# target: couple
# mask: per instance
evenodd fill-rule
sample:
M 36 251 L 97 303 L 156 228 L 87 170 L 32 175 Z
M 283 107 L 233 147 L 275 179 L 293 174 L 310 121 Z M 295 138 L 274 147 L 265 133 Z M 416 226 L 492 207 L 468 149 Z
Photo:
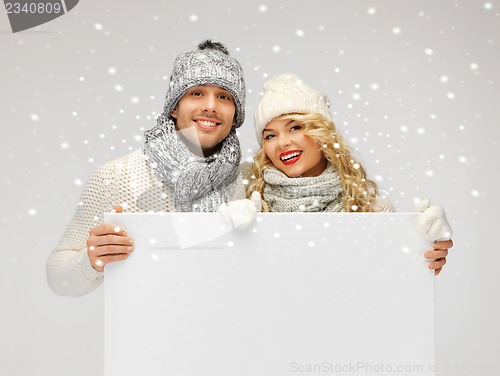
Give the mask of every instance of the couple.
M 59 244 L 52 252 L 47 263 L 47 277 L 50 286 L 57 294 L 75 296 L 86 294 L 102 283 L 106 264 L 126 259 L 134 249 L 134 243 L 124 230 L 103 222 L 103 213 L 113 211 L 142 212 L 153 211 L 214 212 L 222 208 L 249 208 L 247 197 L 251 197 L 256 207 L 265 211 L 312 211 L 359 212 L 394 211 L 391 204 L 379 196 L 376 183 L 368 179 L 363 168 L 350 154 L 348 147 L 331 122 L 328 98 L 300 81 L 295 75 L 283 75 L 267 82 L 255 116 L 255 126 L 260 148 L 252 165 L 240 164 L 241 153 L 236 131 L 243 123 L 245 115 L 245 86 L 242 68 L 222 44 L 205 40 L 195 50 L 179 55 L 175 60 L 163 112 L 153 129 L 146 131 L 144 147 L 130 154 L 101 166 L 89 180 L 83 192 L 79 206 Z M 434 244 L 433 249 L 424 254 L 432 262 L 428 265 L 437 275 L 445 264 L 448 250 L 452 246 L 451 231 L 441 208 L 437 206 L 429 207 L 427 201 L 422 208 L 424 212 L 422 227 Z M 230 217 L 239 211 L 229 210 Z

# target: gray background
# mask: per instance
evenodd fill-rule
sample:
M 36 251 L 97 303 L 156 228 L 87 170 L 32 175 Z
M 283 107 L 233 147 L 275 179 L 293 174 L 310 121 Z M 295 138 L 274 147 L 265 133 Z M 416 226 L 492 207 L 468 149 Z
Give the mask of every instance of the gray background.
M 58 297 L 48 289 L 45 278 L 45 261 L 74 212 L 83 185 L 96 166 L 142 146 L 142 132 L 155 124 L 154 118 L 161 110 L 174 55 L 193 48 L 202 38 L 214 38 L 225 43 L 245 68 L 248 89 L 247 118 L 240 134 L 246 159 L 257 149 L 251 117 L 264 82 L 278 73 L 297 72 L 307 83 L 329 94 L 337 126 L 360 156 L 371 177 L 375 178 L 399 211 L 412 211 L 415 199 L 428 197 L 445 207 L 454 229 L 455 245 L 443 274 L 436 281 L 437 351 L 441 375 L 498 375 L 500 366 L 497 356 L 500 349 L 498 248 L 493 241 L 498 224 L 500 178 L 497 165 L 500 160 L 498 118 L 499 83 L 500 1 L 387 1 L 330 1 L 236 2 L 194 0 L 177 5 L 148 0 L 132 5 L 116 0 L 101 2 L 84 0 L 68 14 L 38 28 L 12 35 L 5 11 L 0 12 L 1 71 L 0 204 L 1 258 L 0 375 L 101 375 L 103 363 L 103 288 L 79 299 Z

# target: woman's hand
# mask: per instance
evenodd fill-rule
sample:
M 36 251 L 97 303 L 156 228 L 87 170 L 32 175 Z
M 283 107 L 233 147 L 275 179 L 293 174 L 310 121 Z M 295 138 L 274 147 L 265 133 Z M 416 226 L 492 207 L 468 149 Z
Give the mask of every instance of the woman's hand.
M 419 229 L 426 240 L 433 243 L 433 249 L 425 252 L 424 257 L 429 260 L 433 260 L 428 265 L 429 269 L 434 270 L 436 276 L 440 273 L 443 267 L 446 263 L 446 258 L 448 254 L 448 250 L 453 247 L 453 242 L 451 239 L 452 233 L 452 229 L 446 217 L 444 210 L 441 206 L 430 206 L 430 201 L 426 199 L 423 200 L 417 205 L 416 210 L 422 213 L 419 223 Z
M 433 244 L 433 249 L 425 252 L 424 257 L 429 260 L 433 260 L 428 265 L 429 269 L 434 270 L 436 277 L 441 272 L 443 267 L 446 263 L 446 258 L 448 254 L 448 250 L 453 247 L 453 242 L 452 239 L 444 241 L 436 242 Z

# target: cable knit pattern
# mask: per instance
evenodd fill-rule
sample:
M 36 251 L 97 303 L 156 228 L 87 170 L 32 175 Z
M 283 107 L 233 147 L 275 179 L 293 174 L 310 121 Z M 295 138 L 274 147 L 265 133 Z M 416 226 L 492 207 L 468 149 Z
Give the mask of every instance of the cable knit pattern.
M 143 149 L 139 149 L 132 153 L 103 165 L 92 175 L 85 187 L 78 207 L 59 244 L 52 252 L 47 262 L 47 277 L 49 285 L 53 291 L 60 295 L 79 296 L 86 294 L 99 286 L 103 281 L 103 273 L 96 271 L 90 263 L 87 253 L 86 242 L 90 229 L 103 223 L 103 213 L 113 211 L 115 205 L 122 205 L 125 212 L 132 213 L 154 211 L 173 212 L 174 208 L 173 193 L 171 188 L 164 186 L 151 171 L 144 158 Z M 245 195 L 242 177 L 248 165 L 240 166 L 240 176 L 231 186 L 232 200 L 244 199 Z
M 264 177 L 265 183 L 263 194 L 264 200 L 268 203 L 269 207 L 272 212 L 317 212 L 322 211 L 335 212 L 339 212 L 343 211 L 341 199 L 342 193 L 341 180 L 336 168 L 329 163 L 327 167 L 319 176 L 309 177 L 301 177 L 291 178 L 272 165 L 264 170 Z
M 222 203 L 229 201 L 231 183 L 238 178 L 238 168 L 241 158 L 241 148 L 234 128 L 223 141 L 219 153 L 206 157 L 194 155 L 180 138 L 174 122 L 165 113 L 157 118 L 157 126 L 145 132 L 146 140 L 144 146 L 144 153 L 147 157 L 149 166 L 166 185 L 172 187 L 174 191 L 174 202 L 176 211 L 187 212 L 215 212 Z
M 343 194 L 339 175 L 336 168 L 329 163 L 327 167 L 320 175 L 313 177 L 304 177 L 290 178 L 273 166 L 268 167 L 264 172 L 264 179 L 266 183 L 264 187 L 263 195 L 263 199 L 268 205 L 271 212 L 344 212 L 341 199 Z M 395 212 L 393 205 L 387 200 L 379 196 L 377 196 L 373 206 L 375 212 Z

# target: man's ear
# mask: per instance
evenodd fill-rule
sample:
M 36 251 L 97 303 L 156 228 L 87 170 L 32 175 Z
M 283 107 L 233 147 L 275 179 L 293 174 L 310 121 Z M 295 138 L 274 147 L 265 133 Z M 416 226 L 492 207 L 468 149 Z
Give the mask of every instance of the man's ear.
M 173 118 L 177 118 L 177 107 L 175 107 L 171 113 L 171 115 Z

